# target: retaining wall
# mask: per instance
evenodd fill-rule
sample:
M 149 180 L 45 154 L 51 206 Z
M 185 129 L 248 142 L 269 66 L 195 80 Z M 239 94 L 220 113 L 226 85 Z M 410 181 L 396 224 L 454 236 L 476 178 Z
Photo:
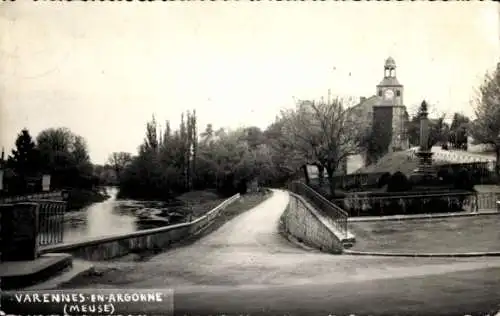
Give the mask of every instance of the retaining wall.
M 280 221 L 280 231 L 288 237 L 290 236 L 304 244 L 315 248 L 325 252 L 334 253 L 338 254 L 343 252 L 344 247 L 341 239 L 325 218 L 306 201 L 301 197 L 293 193 L 289 192 L 289 202 L 285 211 L 282 215 Z
M 240 194 L 236 194 L 223 202 L 205 215 L 190 222 L 157 228 L 138 231 L 130 233 L 104 237 L 73 243 L 63 244 L 45 247 L 40 250 L 40 254 L 49 253 L 69 253 L 75 257 L 93 261 L 104 260 L 122 256 L 133 253 L 150 250 L 156 250 L 168 248 L 172 244 L 180 241 L 188 237 L 199 233 L 212 224 L 215 218 L 223 212 L 225 208 L 240 198 Z

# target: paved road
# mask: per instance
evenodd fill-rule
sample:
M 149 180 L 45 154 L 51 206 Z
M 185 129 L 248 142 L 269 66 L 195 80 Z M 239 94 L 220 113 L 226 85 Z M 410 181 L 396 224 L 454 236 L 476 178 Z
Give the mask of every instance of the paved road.
M 479 271 L 465 271 L 431 276 L 403 278 L 395 278 L 387 280 L 374 280 L 370 282 L 356 282 L 274 287 L 210 288 L 199 290 L 180 290 L 174 296 L 175 315 L 342 315 L 442 315 L 458 316 L 469 315 L 500 315 L 500 276 L 500 268 Z
M 430 293 L 449 293 L 458 283 L 463 288 L 456 288 L 461 298 L 477 295 L 462 290 L 490 281 L 493 275 L 500 276 L 500 258 L 458 259 L 359 257 L 345 255 L 335 256 L 301 249 L 282 238 L 277 231 L 278 221 L 288 201 L 288 193 L 276 190 L 272 197 L 256 207 L 227 223 L 218 230 L 193 244 L 157 255 L 147 262 L 109 262 L 98 264 L 98 275 L 77 280 L 67 286 L 73 288 L 173 288 L 179 291 L 178 303 L 181 308 L 191 301 L 200 308 L 214 308 L 224 301 L 229 308 L 236 308 L 243 299 L 248 301 L 241 306 L 261 306 L 256 301 L 278 308 L 287 308 L 299 304 L 324 310 L 333 302 L 341 303 L 345 311 L 356 306 L 352 298 L 360 290 L 367 304 L 371 297 L 378 298 L 385 297 L 387 303 L 393 304 L 388 298 L 392 295 L 408 288 L 409 277 L 414 281 L 410 296 L 403 296 L 405 303 L 411 301 L 415 293 L 420 293 L 420 299 L 431 298 Z M 211 290 L 213 286 L 230 286 L 232 290 L 225 294 L 228 298 L 223 300 Z M 446 273 L 455 272 L 463 273 L 455 276 L 456 281 L 453 287 L 448 287 Z M 490 283 L 489 290 L 500 293 L 500 282 Z M 270 290 L 253 290 L 247 286 L 268 286 Z M 474 272 L 479 281 L 465 277 Z M 481 272 L 491 268 L 499 268 L 493 272 Z M 441 286 L 436 292 L 435 282 Z M 460 281 L 462 274 L 467 282 Z M 195 294 L 201 289 L 205 294 Z M 495 296 L 496 300 L 500 303 L 500 296 Z M 469 304 L 462 299 L 461 303 Z M 323 304 L 317 305 L 323 299 Z M 481 291 L 480 296 L 485 297 Z

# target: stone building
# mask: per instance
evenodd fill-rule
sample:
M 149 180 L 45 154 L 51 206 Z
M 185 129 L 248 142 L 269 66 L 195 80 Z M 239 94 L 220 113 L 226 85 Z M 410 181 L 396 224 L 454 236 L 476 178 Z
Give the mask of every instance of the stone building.
M 357 117 L 356 120 L 366 129 L 372 131 L 372 135 L 376 135 L 377 141 L 383 148 L 384 153 L 408 149 L 409 145 L 406 127 L 409 119 L 403 97 L 404 95 L 404 86 L 397 80 L 396 73 L 396 64 L 394 58 L 388 57 L 384 64 L 384 75 L 382 80 L 376 87 L 376 95 L 367 98 L 362 96 L 360 103 L 352 108 L 353 114 Z

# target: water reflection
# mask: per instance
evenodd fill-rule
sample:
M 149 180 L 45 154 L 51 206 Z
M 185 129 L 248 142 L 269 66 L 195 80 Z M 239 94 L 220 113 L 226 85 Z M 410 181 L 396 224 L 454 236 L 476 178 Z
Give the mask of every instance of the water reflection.
M 64 233 L 64 242 L 71 242 L 80 241 L 92 238 L 125 233 L 129 233 L 134 231 L 153 227 L 152 225 L 145 226 L 138 223 L 138 218 L 145 208 L 152 209 L 162 208 L 162 202 L 145 202 L 121 200 L 116 199 L 118 191 L 116 188 L 107 188 L 107 192 L 110 198 L 103 202 L 93 204 L 81 210 L 67 213 L 65 214 Z

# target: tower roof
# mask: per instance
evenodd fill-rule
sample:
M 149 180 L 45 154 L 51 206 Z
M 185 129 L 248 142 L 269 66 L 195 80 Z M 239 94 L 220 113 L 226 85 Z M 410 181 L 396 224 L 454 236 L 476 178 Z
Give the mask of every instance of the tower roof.
M 378 86 L 402 86 L 399 82 L 396 77 L 384 77 L 384 79 L 380 82 Z
M 392 57 L 388 57 L 385 62 L 385 68 L 396 68 L 396 64 L 394 59 Z

